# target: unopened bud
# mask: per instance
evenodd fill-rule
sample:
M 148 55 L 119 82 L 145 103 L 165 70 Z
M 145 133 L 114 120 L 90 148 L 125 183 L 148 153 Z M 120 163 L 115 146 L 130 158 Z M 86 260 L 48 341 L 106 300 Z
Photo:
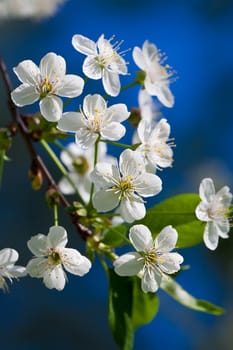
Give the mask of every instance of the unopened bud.
M 133 127 L 137 127 L 141 119 L 141 113 L 139 108 L 132 108 L 131 111 L 130 115 L 128 119 L 128 121 Z
M 60 198 L 59 193 L 55 188 L 51 187 L 46 191 L 45 197 L 46 199 L 46 201 L 49 207 L 53 208 L 55 205 L 59 205 L 60 201 Z

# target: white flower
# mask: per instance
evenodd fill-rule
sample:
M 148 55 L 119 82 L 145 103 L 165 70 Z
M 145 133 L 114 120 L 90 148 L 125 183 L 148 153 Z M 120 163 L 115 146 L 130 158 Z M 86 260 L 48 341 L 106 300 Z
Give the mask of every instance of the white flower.
M 127 149 L 121 153 L 119 163 L 119 168 L 115 165 L 111 165 L 107 163 L 97 163 L 97 164 L 91 176 L 95 184 L 96 184 L 102 188 L 93 195 L 93 206 L 100 212 L 107 212 L 119 206 L 119 213 L 126 222 L 132 222 L 135 220 L 143 218 L 146 212 L 144 202 L 141 197 L 149 197 L 158 194 L 162 188 L 162 183 L 160 178 L 153 174 L 145 172 L 143 161 L 139 153 Z
M 51 226 L 48 235 L 39 234 L 31 238 L 27 243 L 28 247 L 35 257 L 27 263 L 27 271 L 31 277 L 39 278 L 43 278 L 43 281 L 46 287 L 50 289 L 54 288 L 58 290 L 63 290 L 67 279 L 64 269 L 69 272 L 75 275 L 82 276 L 86 274 L 91 267 L 91 262 L 86 257 L 82 255 L 75 249 L 69 248 L 65 248 L 68 240 L 66 230 L 60 226 Z
M 5 291 L 9 290 L 8 289 L 7 282 L 6 284 L 5 278 L 8 278 L 12 283 L 12 279 L 16 277 L 21 277 L 26 275 L 26 271 L 25 267 L 14 265 L 18 259 L 19 257 L 18 252 L 15 250 L 11 248 L 5 248 L 1 250 L 0 251 L 0 288 L 1 288 Z
M 106 102 L 100 94 L 88 95 L 84 98 L 82 113 L 74 112 L 68 112 L 63 114 L 57 125 L 58 129 L 68 132 L 76 132 L 76 142 L 86 148 L 95 143 L 95 142 L 99 136 L 105 140 L 117 141 L 125 135 L 126 129 L 121 123 L 129 117 L 129 113 L 125 104 L 116 104 L 107 108 Z
M 158 169 L 163 168 L 170 167 L 173 161 L 173 152 L 171 148 L 174 144 L 172 142 L 168 143 L 172 139 L 169 139 L 170 133 L 170 126 L 166 119 L 162 118 L 159 122 L 155 123 L 145 120 L 141 120 L 139 124 L 137 129 L 139 141 L 142 144 L 135 151 L 140 153 L 145 161 L 146 170 L 153 173 Z
M 178 235 L 176 230 L 170 225 L 165 227 L 156 238 L 154 242 L 150 231 L 145 225 L 135 225 L 130 229 L 129 238 L 137 252 L 126 253 L 115 260 L 114 265 L 116 273 L 121 276 L 131 276 L 139 274 L 142 278 L 141 285 L 143 292 L 156 292 L 160 286 L 163 274 L 172 274 L 180 270 L 180 265 L 183 261 L 183 257 L 177 253 L 170 253 L 170 251 L 174 249 L 177 241 Z
M 40 18 L 48 16 L 54 14 L 58 6 L 65 1 L 63 0 L 49 0 L 51 1 L 45 0 L 0 0 L 0 18 Z
M 161 113 L 159 110 L 159 105 L 154 102 L 152 97 L 148 93 L 146 90 L 147 89 L 140 89 L 139 91 L 138 98 L 140 113 L 142 120 L 146 120 L 150 122 L 157 119 L 161 114 Z
M 174 103 L 174 97 L 169 88 L 170 80 L 169 80 L 173 73 L 170 71 L 170 67 L 168 65 L 164 66 L 161 63 L 161 55 L 156 46 L 152 44 L 145 40 L 141 50 L 138 46 L 133 49 L 133 58 L 138 67 L 144 71 L 146 76 L 145 77 L 144 86 L 149 95 L 156 96 L 163 105 L 167 107 L 173 107 Z
M 39 67 L 31 60 L 22 61 L 18 66 L 13 69 L 22 84 L 11 93 L 12 100 L 19 107 L 32 104 L 40 99 L 40 113 L 49 121 L 56 122 L 62 117 L 63 104 L 62 99 L 55 95 L 71 98 L 79 96 L 82 93 L 84 82 L 81 77 L 74 75 L 66 75 L 66 63 L 63 57 L 50 52 L 41 59 Z
M 62 151 L 60 157 L 63 163 L 65 164 L 69 171 L 69 176 L 77 187 L 78 191 L 82 198 L 87 204 L 90 196 L 91 184 L 90 174 L 93 170 L 94 166 L 94 145 L 91 145 L 88 149 L 84 149 L 75 143 L 70 143 L 66 148 L 66 150 Z M 97 161 L 101 161 L 106 162 L 113 163 L 114 159 L 113 157 L 107 155 L 107 144 L 100 142 L 98 146 L 98 152 Z M 75 193 L 75 190 L 65 176 L 59 182 L 59 187 L 62 193 L 69 195 Z
M 204 242 L 207 248 L 211 250 L 215 250 L 217 248 L 219 237 L 224 238 L 229 238 L 228 233 L 230 229 L 230 225 L 228 215 L 230 213 L 230 209 L 232 198 L 232 194 L 228 186 L 223 187 L 216 193 L 214 185 L 213 180 L 209 178 L 204 178 L 200 184 L 199 193 L 201 200 L 200 204 L 197 207 L 195 212 L 198 219 L 207 223 L 205 227 L 204 234 Z
M 83 71 L 86 76 L 90 78 L 95 80 L 102 79 L 104 88 L 107 93 L 112 96 L 117 96 L 120 91 L 120 83 L 119 76 L 120 74 L 125 75 L 127 74 L 127 66 L 125 61 L 117 51 L 119 50 L 121 42 L 118 42 L 114 45 L 111 44 L 113 37 L 108 40 L 104 38 L 104 34 L 100 36 L 96 43 L 86 37 L 77 34 L 73 36 L 72 40 L 72 44 L 75 49 L 79 52 L 87 56 L 83 64 Z

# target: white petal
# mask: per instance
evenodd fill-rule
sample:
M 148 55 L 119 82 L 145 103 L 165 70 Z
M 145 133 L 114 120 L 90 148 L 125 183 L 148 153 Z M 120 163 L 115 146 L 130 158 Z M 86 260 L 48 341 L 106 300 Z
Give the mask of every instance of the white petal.
M 45 235 L 41 234 L 38 234 L 34 236 L 27 242 L 27 245 L 30 251 L 37 257 L 41 257 L 46 255 L 47 253 L 47 238 Z
M 127 106 L 124 104 L 118 103 L 120 104 L 116 104 L 109 107 L 106 112 L 105 119 L 111 121 L 115 121 L 120 122 L 124 121 L 129 117 L 130 113 L 127 109 Z
M 87 128 L 85 126 L 84 128 L 80 128 L 80 129 L 76 131 L 75 140 L 75 141 L 79 146 L 84 148 L 85 149 L 89 149 L 87 148 L 93 147 L 98 137 L 98 133 L 93 132 Z
M 61 119 L 58 121 L 57 128 L 63 131 L 74 132 L 81 128 L 85 127 L 86 125 L 85 119 L 81 113 L 75 112 L 66 112 L 68 113 L 63 113 Z
M 121 276 L 130 276 L 137 275 L 142 269 L 144 265 L 144 258 L 139 254 L 135 252 L 131 252 L 126 254 L 125 254 L 116 259 L 113 264 L 114 265 L 114 269 L 117 274 Z
M 115 73 L 119 74 L 126 75 L 128 71 L 126 62 L 125 61 L 121 56 L 117 54 L 114 58 L 114 60 L 110 63 L 108 68 Z
M 91 266 L 91 262 L 84 256 L 80 254 L 77 250 L 69 248 L 64 248 L 62 251 L 62 262 L 64 266 L 65 269 L 69 272 L 76 275 L 81 276 L 85 275 L 90 270 Z
M 119 165 L 121 173 L 125 176 L 131 176 L 135 177 L 140 173 L 145 170 L 144 167 L 144 163 L 142 158 L 139 152 L 133 151 L 129 149 L 124 150 L 120 155 L 119 161 Z
M 28 274 L 32 277 L 37 278 L 42 278 L 48 266 L 48 259 L 43 258 L 39 257 L 41 258 L 34 258 L 29 261 L 26 267 L 26 270 Z
M 108 94 L 111 96 L 116 96 L 119 94 L 120 90 L 120 84 L 119 75 L 115 73 L 113 73 L 105 69 L 103 75 L 103 85 L 106 92 Z
M 23 60 L 18 66 L 13 68 L 13 70 L 17 76 L 19 80 L 23 83 L 26 83 L 30 85 L 34 85 L 36 81 L 40 75 L 40 71 L 38 67 L 33 61 L 29 60 Z
M 140 225 L 135 225 L 130 228 L 129 234 L 129 238 L 132 244 L 137 251 L 141 251 L 145 252 L 149 250 L 153 245 L 153 241 L 152 237 L 151 232 L 145 225 L 139 224 Z
M 36 92 L 34 87 L 27 84 L 21 84 L 21 85 L 11 92 L 11 97 L 13 101 L 16 106 L 21 107 L 26 105 L 30 105 L 32 104 L 39 99 L 39 94 Z
M 130 223 L 136 220 L 140 220 L 141 219 L 145 216 L 146 212 L 145 206 L 144 203 L 141 202 L 136 200 L 125 200 L 123 199 L 120 204 L 119 212 L 125 221 L 126 222 Z
M 201 181 L 199 189 L 200 198 L 204 201 L 210 202 L 215 194 L 215 189 L 214 185 L 213 180 L 209 178 L 206 178 Z
M 54 122 L 58 121 L 62 116 L 62 114 L 63 104 L 61 99 L 55 96 L 47 96 L 40 101 L 40 111 L 44 118 L 49 121 Z
M 0 251 L 0 267 L 3 266 L 5 266 L 13 264 L 17 261 L 19 256 L 17 251 L 11 248 L 5 248 L 1 250 Z
M 93 94 L 95 95 L 88 95 L 84 98 L 83 107 L 83 111 L 86 116 L 88 119 L 95 116 L 96 114 L 100 113 L 104 113 L 106 109 L 106 103 L 102 96 L 98 94 Z
M 133 58 L 136 64 L 140 69 L 145 70 L 147 65 L 146 66 L 146 62 L 142 51 L 139 47 L 134 47 L 133 51 L 132 55 L 133 53 Z
M 145 269 L 145 271 L 142 277 L 141 285 L 143 292 L 147 293 L 148 292 L 156 292 L 158 289 L 161 283 L 162 276 L 156 268 L 152 269 Z
M 101 130 L 101 133 L 100 133 L 103 139 L 108 140 L 116 141 L 121 139 L 125 134 L 126 130 L 124 126 L 117 122 L 112 122 L 108 124 Z
M 138 194 L 144 197 L 149 197 L 158 194 L 162 189 L 162 182 L 160 178 L 156 175 L 148 173 L 145 173 L 137 177 L 137 184 L 135 184 L 135 189 Z
M 81 53 L 87 55 L 95 55 L 97 54 L 96 43 L 93 41 L 84 36 L 76 34 L 72 38 L 72 44 L 75 49 Z
M 68 75 L 65 75 L 63 79 L 61 81 L 61 87 L 56 90 L 56 94 L 57 94 L 60 96 L 71 98 L 79 96 L 82 93 L 84 85 L 84 80 L 80 77 L 76 75 L 70 75 L 72 74 Z
M 60 190 L 63 194 L 70 195 L 75 193 L 75 189 L 74 188 L 71 184 L 67 179 L 68 178 L 64 177 L 59 181 L 58 186 Z M 69 177 L 72 181 L 77 187 L 79 186 L 80 176 L 78 174 L 74 173 L 69 173 Z
M 219 190 L 216 194 L 216 199 L 217 199 L 222 203 L 225 208 L 227 208 L 231 205 L 232 197 L 232 193 L 230 192 L 230 188 L 227 186 L 225 186 Z
M 98 185 L 102 187 L 111 187 L 113 186 L 115 182 L 114 179 L 117 180 L 119 180 L 119 175 L 118 168 L 114 165 L 104 162 L 101 162 L 97 163 L 95 168 L 93 172 L 90 175 L 91 179 Z
M 228 233 L 230 230 L 230 225 L 228 220 L 226 217 L 226 219 L 220 222 L 215 222 L 218 235 L 222 238 L 227 238 L 229 237 Z
M 199 220 L 204 221 L 206 222 L 212 220 L 209 217 L 208 211 L 209 207 L 209 202 L 208 204 L 205 200 L 205 202 L 200 202 L 200 204 L 196 207 L 195 212 L 196 215 Z
M 218 231 L 216 226 L 214 222 L 208 222 L 205 227 L 204 236 L 204 242 L 207 248 L 211 249 L 209 250 L 214 250 L 217 248 L 218 244 L 219 237 L 218 235 Z
M 158 55 L 159 53 L 157 48 L 155 44 L 150 43 L 146 40 L 143 44 L 142 49 L 143 54 L 145 58 L 147 65 L 149 65 L 153 62 L 157 60 L 158 62 Z
M 61 265 L 57 265 L 52 269 L 48 269 L 45 271 L 43 281 L 46 287 L 50 289 L 54 288 L 60 291 L 64 289 L 66 280 L 66 276 L 65 273 L 62 268 Z
M 183 261 L 183 257 L 180 254 L 176 253 L 165 253 L 160 256 L 161 260 L 163 260 L 159 265 L 160 269 L 164 272 L 168 274 L 172 274 L 180 270 L 180 265 Z
M 117 194 L 115 194 L 115 192 L 107 189 L 103 189 L 95 193 L 93 197 L 93 205 L 95 209 L 99 212 L 107 212 L 117 207 L 119 203 L 119 195 Z
M 7 270 L 10 274 L 11 276 L 16 277 L 23 277 L 27 275 L 27 271 L 25 267 L 16 265 L 12 265 L 7 268 Z
M 49 248 L 56 248 L 60 247 L 61 248 L 65 247 L 68 241 L 67 237 L 67 233 L 65 229 L 63 227 L 59 226 L 53 226 L 51 227 L 50 227 L 48 235 L 48 244 Z
M 83 73 L 88 77 L 91 79 L 97 80 L 101 78 L 102 78 L 102 70 L 100 65 L 97 60 L 93 56 L 89 56 L 84 60 L 83 67 Z
M 66 72 L 66 63 L 63 57 L 55 54 L 56 53 L 50 52 L 43 57 L 40 62 L 40 67 L 41 74 L 43 78 L 49 77 L 50 82 L 51 81 L 55 81 L 59 80 L 63 78 Z
M 163 105 L 169 108 L 172 108 L 174 105 L 174 96 L 171 91 L 169 87 L 165 84 L 162 84 L 164 85 L 160 86 L 159 90 L 156 96 Z
M 155 240 L 155 246 L 158 251 L 164 253 L 169 252 L 173 249 L 175 248 L 178 237 L 178 234 L 176 230 L 170 225 L 169 225 L 165 227 L 164 227 Z

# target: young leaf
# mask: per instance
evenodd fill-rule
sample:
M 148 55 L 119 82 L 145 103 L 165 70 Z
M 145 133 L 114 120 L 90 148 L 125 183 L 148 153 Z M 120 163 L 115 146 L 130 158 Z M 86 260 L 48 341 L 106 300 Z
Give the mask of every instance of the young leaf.
M 103 243 L 112 247 L 118 247 L 122 245 L 127 242 L 128 242 L 128 239 L 126 238 L 127 230 L 126 226 L 122 225 L 116 225 L 118 226 L 113 226 L 106 230 L 104 237 L 102 240 Z
M 179 284 L 175 282 L 175 280 L 168 276 L 162 280 L 161 288 L 173 298 L 181 304 L 191 309 L 198 311 L 204 312 L 215 315 L 220 315 L 224 313 L 224 310 L 221 308 L 204 300 L 199 300 L 190 295 L 189 293 L 182 288 Z
M 132 310 L 133 288 L 133 282 L 132 278 L 128 277 L 121 277 L 115 274 L 114 270 L 109 269 L 109 300 L 108 317 L 110 326 L 113 336 L 114 340 L 121 350 L 131 350 L 133 346 L 134 335 L 132 319 Z
M 134 278 L 133 299 L 133 313 L 132 317 L 133 325 L 134 329 L 135 329 L 140 326 L 148 323 L 151 322 L 156 315 L 158 311 L 159 305 L 159 299 L 156 293 L 144 293 L 141 288 L 141 280 L 137 277 Z
M 134 334 L 135 329 L 138 327 L 148 323 L 154 318 L 158 311 L 159 301 L 157 295 L 154 293 L 144 293 L 141 288 L 141 281 L 137 276 L 131 277 L 121 277 L 116 274 L 113 269 L 109 269 L 109 306 L 108 315 L 110 327 L 114 338 L 121 350 L 130 350 L 133 348 Z
M 139 222 L 149 227 L 152 232 L 156 234 L 160 232 L 164 227 L 168 225 L 172 225 L 178 232 L 178 236 L 177 247 L 181 248 L 190 246 L 195 245 L 203 241 L 203 234 L 204 230 L 203 223 L 198 220 L 195 215 L 195 210 L 200 201 L 199 195 L 195 194 L 182 194 L 170 198 L 151 208 L 147 212 L 146 217 Z

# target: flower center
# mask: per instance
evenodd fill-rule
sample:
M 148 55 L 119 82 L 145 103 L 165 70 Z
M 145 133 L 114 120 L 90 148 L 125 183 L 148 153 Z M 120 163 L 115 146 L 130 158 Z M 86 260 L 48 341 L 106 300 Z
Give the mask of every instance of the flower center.
M 118 55 L 119 54 L 115 51 L 111 51 L 103 54 L 99 54 L 96 58 L 96 60 L 101 68 L 103 69 L 110 65 L 115 60 Z
M 49 76 L 46 76 L 44 80 L 42 82 L 40 86 L 40 98 L 42 99 L 48 95 L 53 89 L 53 85 L 51 84 L 49 80 Z
M 79 156 L 77 157 L 73 160 L 72 165 L 76 171 L 79 175 L 85 175 L 87 172 L 89 168 L 89 163 L 86 158 L 82 156 Z
M 123 196 L 124 197 L 130 196 L 128 195 L 135 190 L 133 190 L 132 180 L 132 176 L 130 175 L 125 178 L 121 179 L 118 184 L 112 187 L 113 191 L 114 189 L 116 193 L 119 192 L 120 196 L 119 194 L 120 200 Z
M 145 261 L 145 263 L 148 267 L 149 266 L 155 265 L 158 260 L 158 257 L 155 251 L 153 249 L 152 251 L 146 252 L 144 257 Z
M 50 262 L 54 265 L 58 265 L 62 263 L 62 259 L 61 254 L 58 250 L 54 249 L 51 249 L 51 250 L 48 255 L 48 258 Z

